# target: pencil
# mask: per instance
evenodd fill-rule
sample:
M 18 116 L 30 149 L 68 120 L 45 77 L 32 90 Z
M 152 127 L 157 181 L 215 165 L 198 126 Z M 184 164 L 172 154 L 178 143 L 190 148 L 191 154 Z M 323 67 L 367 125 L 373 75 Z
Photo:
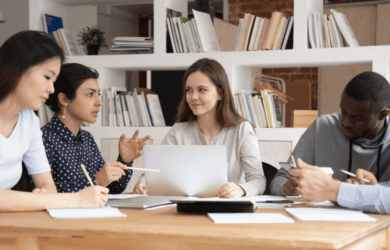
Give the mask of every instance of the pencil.
M 140 168 L 132 167 L 126 167 L 130 170 L 134 170 L 147 171 L 159 172 L 159 170 L 149 169 Z
M 356 177 L 356 175 L 352 173 L 345 170 L 339 170 L 342 172 L 350 176 L 355 177 Z M 371 182 L 367 179 L 365 179 L 363 180 L 367 183 Z
M 293 167 L 298 169 L 297 164 L 296 166 L 295 160 L 293 155 L 291 155 L 291 156 L 293 163 Z
M 87 171 L 86 170 L 84 165 L 82 164 L 81 163 L 81 168 L 82 168 L 87 178 L 90 183 L 91 186 L 95 186 L 94 185 Z

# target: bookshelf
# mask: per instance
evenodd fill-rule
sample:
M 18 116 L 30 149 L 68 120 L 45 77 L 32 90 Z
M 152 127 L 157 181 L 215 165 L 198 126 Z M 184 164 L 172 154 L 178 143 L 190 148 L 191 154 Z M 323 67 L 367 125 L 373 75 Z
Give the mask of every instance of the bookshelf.
M 206 57 L 214 59 L 220 62 L 227 72 L 233 94 L 240 93 L 241 89 L 252 89 L 251 68 L 256 67 L 264 68 L 279 67 L 306 67 L 360 64 L 372 64 L 372 70 L 381 74 L 389 79 L 390 46 L 376 46 L 312 49 L 308 49 L 307 32 L 307 15 L 315 11 L 323 14 L 323 0 L 294 0 L 294 48 L 289 50 L 204 53 L 166 53 L 166 14 L 165 9 L 170 8 L 182 12 L 183 16 L 187 16 L 188 0 L 122 0 L 118 1 L 88 0 L 40 0 L 38 5 L 35 0 L 29 0 L 30 8 L 30 29 L 43 30 L 42 15 L 45 11 L 62 16 L 64 23 L 71 30 L 76 30 L 80 27 L 93 24 L 97 19 L 97 8 L 95 4 L 104 4 L 111 2 L 122 4 L 154 3 L 154 23 L 155 45 L 153 54 L 78 56 L 67 57 L 65 62 L 77 62 L 94 68 L 99 71 L 100 76 L 98 80 L 100 88 L 104 90 L 109 86 L 125 87 L 126 78 L 125 71 L 164 70 L 184 70 L 197 60 Z M 140 135 L 151 134 L 153 139 L 161 141 L 170 127 L 101 127 L 101 118 L 95 123 L 85 128 L 93 134 L 99 146 L 101 138 L 117 138 L 123 133 L 130 137 L 136 129 L 140 129 Z M 297 128 L 257 128 L 256 133 L 259 140 L 272 141 L 291 141 L 293 148 L 305 129 Z M 79 7 L 86 11 L 81 17 L 75 20 L 75 12 L 80 13 Z

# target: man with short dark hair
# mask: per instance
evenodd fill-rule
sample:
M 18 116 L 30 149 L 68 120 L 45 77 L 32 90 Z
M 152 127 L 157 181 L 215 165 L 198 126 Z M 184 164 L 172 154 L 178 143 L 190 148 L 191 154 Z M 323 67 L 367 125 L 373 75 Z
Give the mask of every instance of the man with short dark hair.
M 390 131 L 389 127 L 390 89 L 389 82 L 382 76 L 374 72 L 363 72 L 355 77 L 348 83 L 343 92 L 340 104 L 341 112 L 339 113 L 321 116 L 309 126 L 298 142 L 292 154 L 296 160 L 300 158 L 305 163 L 322 167 L 332 167 L 334 171 L 333 177 L 344 182 L 348 176 L 338 170 L 354 172 L 358 169 L 366 170 L 374 174 L 378 182 L 390 182 Z M 271 183 L 271 194 L 276 195 L 296 195 L 300 194 L 296 177 L 292 176 L 287 168 L 281 168 Z

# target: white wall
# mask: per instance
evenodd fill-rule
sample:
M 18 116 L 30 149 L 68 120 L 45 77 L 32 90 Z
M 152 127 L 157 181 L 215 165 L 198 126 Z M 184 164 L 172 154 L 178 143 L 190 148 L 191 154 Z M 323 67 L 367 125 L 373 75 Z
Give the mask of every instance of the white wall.
M 0 0 L 0 10 L 3 14 L 6 22 L 4 23 L 0 23 L 0 46 L 10 37 L 14 34 L 20 31 L 29 29 L 29 4 L 28 0 Z

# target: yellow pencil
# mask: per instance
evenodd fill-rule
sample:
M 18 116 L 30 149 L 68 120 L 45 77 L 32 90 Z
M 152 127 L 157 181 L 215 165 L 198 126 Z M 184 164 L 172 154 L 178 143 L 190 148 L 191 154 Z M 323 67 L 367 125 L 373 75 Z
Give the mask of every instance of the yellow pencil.
M 81 168 L 82 168 L 87 178 L 91 185 L 91 186 L 95 186 L 94 185 L 87 171 L 86 170 L 84 165 L 82 164 L 81 163 Z

